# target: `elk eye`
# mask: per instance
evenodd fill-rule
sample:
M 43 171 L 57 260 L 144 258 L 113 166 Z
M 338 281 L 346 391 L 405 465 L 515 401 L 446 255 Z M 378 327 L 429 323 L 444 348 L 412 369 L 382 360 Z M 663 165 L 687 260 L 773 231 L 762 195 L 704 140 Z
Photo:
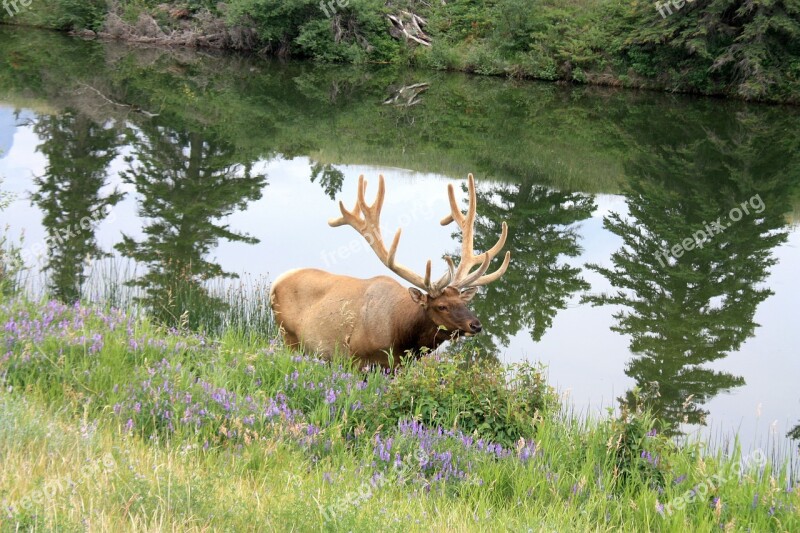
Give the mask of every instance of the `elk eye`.
M 439 305 L 438 308 L 438 310 L 442 311 L 446 311 L 448 309 L 446 305 Z

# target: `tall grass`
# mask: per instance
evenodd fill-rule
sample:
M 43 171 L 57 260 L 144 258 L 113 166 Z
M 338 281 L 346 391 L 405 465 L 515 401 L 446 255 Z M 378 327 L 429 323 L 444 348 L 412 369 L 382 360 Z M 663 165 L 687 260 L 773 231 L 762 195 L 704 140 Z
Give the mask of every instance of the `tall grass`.
M 83 300 L 107 307 L 127 310 L 136 315 L 147 314 L 158 317 L 162 324 L 177 327 L 190 325 L 197 330 L 218 335 L 234 332 L 263 340 L 275 337 L 276 329 L 269 305 L 269 279 L 265 276 L 254 276 L 246 274 L 239 278 L 226 279 L 218 278 L 206 280 L 199 284 L 178 280 L 172 288 L 154 296 L 132 282 L 146 274 L 146 268 L 133 261 L 116 256 L 95 261 L 87 268 L 87 278 L 82 290 Z M 34 265 L 24 270 L 24 275 L 18 275 L 12 292 L 22 294 L 31 299 L 46 299 L 52 295 L 51 279 L 46 270 Z
M 623 411 L 605 418 L 578 417 L 559 406 L 537 370 L 515 371 L 484 361 L 464 365 L 465 354 L 433 356 L 397 373 L 358 369 L 342 358 L 329 362 L 286 351 L 273 338 L 243 334 L 238 317 L 221 333 L 203 334 L 156 324 L 139 314 L 98 306 L 8 298 L 0 304 L 0 377 L 1 530 L 254 530 L 349 531 L 511 530 L 704 531 L 714 530 L 791 531 L 800 528 L 800 486 L 784 464 L 775 465 L 736 450 L 709 454 L 700 441 L 676 446 L 671 439 L 654 432 L 648 413 Z M 235 313 L 247 320 L 261 320 L 258 307 L 244 301 Z M 463 385 L 480 373 L 476 391 Z M 532 378 L 521 389 L 518 377 Z

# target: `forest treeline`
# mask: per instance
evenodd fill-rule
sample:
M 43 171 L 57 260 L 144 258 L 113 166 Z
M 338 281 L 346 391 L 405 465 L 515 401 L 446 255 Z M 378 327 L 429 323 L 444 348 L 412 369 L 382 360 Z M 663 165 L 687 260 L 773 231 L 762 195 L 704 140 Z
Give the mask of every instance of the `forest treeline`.
M 45 4 L 35 0 L 26 7 L 18 0 L 6 3 L 0 13 L 0 22 L 25 24 L 136 41 L 239 49 L 270 55 L 311 59 L 326 62 L 406 64 L 437 69 L 557 81 L 655 89 L 789 103 L 800 103 L 800 0 L 661 0 L 654 2 L 609 0 L 439 0 L 430 3 L 417 0 L 251 0 L 162 2 L 158 0 L 54 0 Z

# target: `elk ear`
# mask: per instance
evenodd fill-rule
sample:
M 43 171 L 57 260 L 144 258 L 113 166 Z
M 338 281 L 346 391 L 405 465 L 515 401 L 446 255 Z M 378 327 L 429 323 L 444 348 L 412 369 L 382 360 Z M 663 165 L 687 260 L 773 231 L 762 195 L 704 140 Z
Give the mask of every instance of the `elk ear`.
M 460 293 L 461 299 L 465 302 L 470 302 L 477 293 L 478 289 L 477 287 L 471 287 L 467 289 L 466 289 Z
M 423 307 L 426 307 L 427 305 L 428 296 L 424 293 L 418 289 L 413 287 L 409 287 L 408 291 L 409 291 L 411 297 L 414 302 Z

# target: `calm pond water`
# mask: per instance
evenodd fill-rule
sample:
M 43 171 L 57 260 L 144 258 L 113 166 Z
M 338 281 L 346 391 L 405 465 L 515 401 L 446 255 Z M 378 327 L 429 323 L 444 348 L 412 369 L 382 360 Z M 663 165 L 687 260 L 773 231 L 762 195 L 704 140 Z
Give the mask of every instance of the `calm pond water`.
M 353 204 L 359 173 L 368 177 L 373 195 L 379 173 L 387 176 L 386 235 L 403 226 L 398 260 L 420 271 L 429 257 L 443 270 L 442 254 L 458 252 L 459 239 L 437 223 L 448 211 L 446 184 L 455 183 L 462 199 L 466 173 L 474 173 L 480 185 L 476 248 L 485 248 L 497 239 L 501 220 L 509 222 L 512 263 L 506 276 L 480 293 L 473 305 L 488 334 L 472 340 L 504 361 L 533 360 L 548 364 L 550 380 L 583 412 L 598 412 L 622 399 L 635 402 L 632 389 L 658 382 L 658 396 L 648 400 L 677 429 L 723 437 L 738 431 L 744 446 L 789 446 L 783 437 L 800 419 L 800 329 L 796 313 L 800 287 L 800 110 L 651 93 L 516 82 L 431 72 L 267 62 L 240 57 L 79 41 L 44 32 L 0 28 L 0 175 L 16 199 L 0 216 L 11 237 L 22 242 L 27 263 L 39 271 L 27 283 L 67 300 L 95 295 L 98 275 L 128 278 L 145 306 L 179 317 L 178 279 L 197 288 L 235 274 L 270 280 L 287 269 L 305 266 L 368 278 L 386 271 L 352 228 L 329 228 L 326 220 L 338 214 L 337 199 Z M 214 294 L 199 291 L 192 305 L 215 307 Z M 675 247 L 671 258 L 658 252 Z

